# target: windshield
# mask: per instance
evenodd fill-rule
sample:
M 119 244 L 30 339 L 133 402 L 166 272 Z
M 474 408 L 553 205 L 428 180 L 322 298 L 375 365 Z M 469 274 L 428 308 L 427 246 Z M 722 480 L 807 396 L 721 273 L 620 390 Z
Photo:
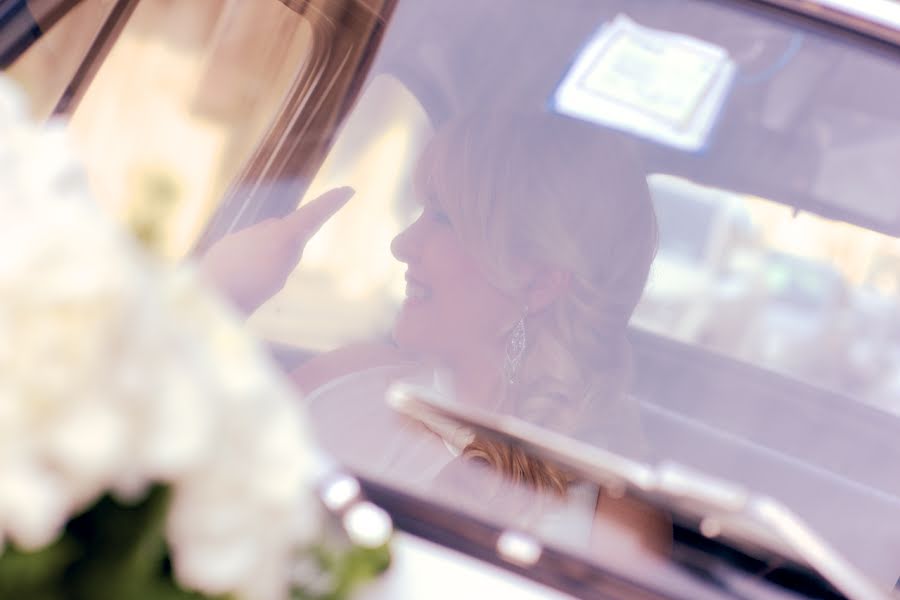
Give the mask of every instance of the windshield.
M 270 0 L 227 10 L 186 2 L 166 13 L 140 2 L 80 104 L 67 115 L 99 198 L 127 219 L 142 199 L 169 198 L 170 224 L 157 240 L 168 257 L 202 259 L 237 238 L 217 267 L 224 289 L 259 292 L 233 298 L 297 387 L 325 449 L 362 473 L 420 493 L 481 499 L 481 492 L 458 484 L 457 464 L 477 464 L 553 499 L 550 510 L 513 510 L 475 501 L 465 505 L 571 545 L 603 553 L 602 507 L 616 505 L 595 487 L 449 422 L 401 415 L 383 401 L 392 384 L 411 381 L 454 403 L 520 419 L 645 464 L 677 463 L 780 500 L 885 590 L 900 578 L 900 349 L 900 50 L 757 3 L 658 0 L 438 1 L 284 3 Z M 260 223 L 266 227 L 336 187 L 343 205 L 306 245 L 274 246 L 278 229 L 237 237 Z M 34 81 L 49 68 L 33 48 L 7 71 L 26 86 L 39 115 L 52 105 Z M 645 518 L 642 545 L 664 555 L 666 524 Z M 268 267 L 284 264 L 284 276 L 272 285 Z

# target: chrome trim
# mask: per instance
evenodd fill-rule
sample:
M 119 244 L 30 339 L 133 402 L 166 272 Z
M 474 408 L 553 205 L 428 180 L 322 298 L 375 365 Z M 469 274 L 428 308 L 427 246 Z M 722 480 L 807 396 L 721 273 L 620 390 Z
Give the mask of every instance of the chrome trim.
M 63 92 L 53 111 L 53 116 L 70 116 L 75 110 L 112 48 L 115 44 L 137 6 L 139 0 L 117 0 L 107 17 L 104 23 L 96 35 L 83 60 Z
M 900 4 L 893 0 L 816 0 L 822 5 L 889 27 L 900 30 Z
M 859 33 L 896 46 L 900 46 L 900 4 L 893 0 L 751 0 L 751 4 L 771 6 Z
M 674 513 L 680 511 L 708 522 L 700 532 L 707 537 L 726 537 L 730 535 L 791 559 L 799 559 L 851 600 L 891 599 L 890 595 L 856 568 L 786 507 L 770 497 L 752 493 L 731 482 L 669 462 L 654 466 L 627 459 L 555 432 L 541 428 L 516 418 L 458 405 L 436 395 L 433 389 L 404 383 L 391 385 L 386 398 L 389 405 L 399 412 L 412 415 L 430 414 L 474 429 L 481 434 L 495 437 L 507 443 L 514 443 L 533 456 L 564 466 L 581 478 L 607 489 L 611 485 L 619 491 L 623 487 L 650 501 L 655 501 Z

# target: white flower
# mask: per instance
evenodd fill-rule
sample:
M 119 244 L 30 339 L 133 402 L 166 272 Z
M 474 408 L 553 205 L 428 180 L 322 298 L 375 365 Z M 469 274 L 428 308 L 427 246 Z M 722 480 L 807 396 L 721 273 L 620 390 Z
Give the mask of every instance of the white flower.
M 92 201 L 84 175 L 67 146 L 64 129 L 58 123 L 41 130 L 25 122 L 21 100 L 13 97 L 7 82 L 0 77 L 0 327 L 5 332 L 0 338 L 0 544 L 7 539 L 26 549 L 40 548 L 56 539 L 67 520 L 107 492 L 138 500 L 152 483 L 168 484 L 173 494 L 166 527 L 176 577 L 181 584 L 204 592 L 273 600 L 286 597 L 293 553 L 318 533 L 321 515 L 310 485 L 318 460 L 292 392 L 225 306 L 199 284 L 190 267 L 175 272 L 153 262 Z
M 7 536 L 20 547 L 25 550 L 36 550 L 53 541 L 57 536 L 68 518 L 68 512 L 71 508 L 67 501 L 61 481 L 53 474 L 26 460 L 0 463 L 0 521 Z
M 65 480 L 73 501 L 78 504 L 91 500 L 98 489 L 107 488 L 128 457 L 126 452 L 130 426 L 114 404 L 95 402 L 60 411 L 56 419 L 49 424 L 45 433 L 44 452 L 47 460 Z

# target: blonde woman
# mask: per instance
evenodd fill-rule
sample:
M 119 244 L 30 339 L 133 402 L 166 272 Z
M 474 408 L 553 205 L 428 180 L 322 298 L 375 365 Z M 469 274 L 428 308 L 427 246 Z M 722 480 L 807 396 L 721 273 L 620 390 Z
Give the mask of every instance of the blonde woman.
M 495 113 L 459 118 L 438 130 L 417 163 L 414 188 L 423 210 L 417 220 L 393 241 L 392 252 L 406 267 L 406 298 L 396 318 L 392 344 L 351 346 L 313 359 L 292 374 L 306 395 L 324 444 L 343 459 L 375 474 L 428 484 L 455 462 L 473 460 L 486 464 L 508 479 L 560 497 L 577 496 L 576 504 L 597 504 L 597 492 L 572 481 L 567 474 L 513 450 L 442 423 L 419 422 L 394 414 L 384 406 L 384 392 L 394 380 L 411 377 L 434 386 L 457 401 L 521 418 L 631 456 L 641 453 L 640 427 L 627 390 L 632 369 L 625 328 L 643 289 L 656 246 L 656 226 L 645 178 L 621 137 L 597 127 L 555 115 Z

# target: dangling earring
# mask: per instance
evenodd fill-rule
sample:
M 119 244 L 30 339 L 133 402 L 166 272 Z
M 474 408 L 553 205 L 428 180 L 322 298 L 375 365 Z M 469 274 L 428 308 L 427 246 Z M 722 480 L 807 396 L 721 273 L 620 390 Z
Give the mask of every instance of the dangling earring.
M 528 312 L 526 308 L 521 317 L 512 330 L 505 349 L 504 372 L 509 384 L 513 385 L 517 383 L 518 372 L 527 347 L 527 339 L 525 323 Z

